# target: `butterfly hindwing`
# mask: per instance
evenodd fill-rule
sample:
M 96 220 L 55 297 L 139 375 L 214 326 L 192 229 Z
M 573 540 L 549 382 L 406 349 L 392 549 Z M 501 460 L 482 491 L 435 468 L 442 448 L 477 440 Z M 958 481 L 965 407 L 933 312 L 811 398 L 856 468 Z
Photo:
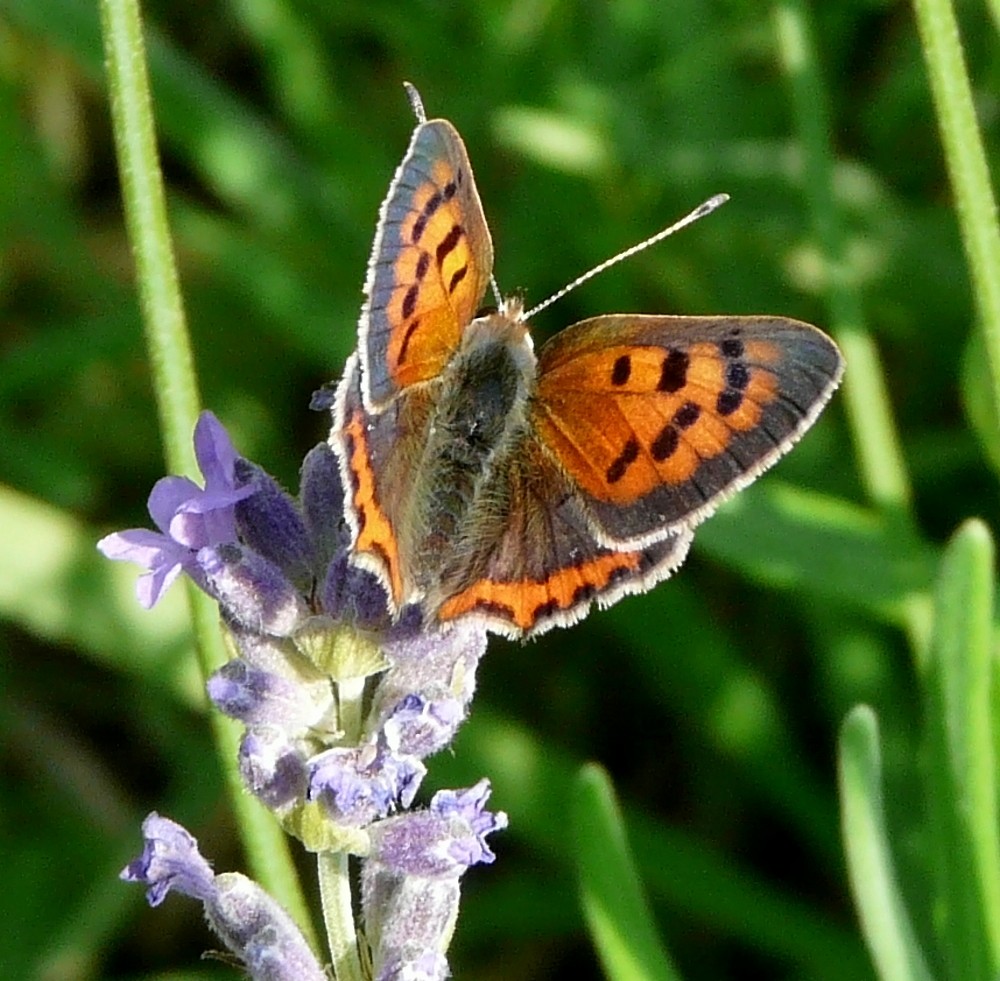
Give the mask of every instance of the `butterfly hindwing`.
M 686 528 L 664 533 L 658 541 L 638 549 L 618 550 L 598 545 L 581 501 L 565 475 L 533 437 L 528 437 L 513 451 L 498 473 L 497 486 L 487 492 L 491 500 L 504 503 L 501 510 L 490 515 L 491 528 L 475 529 L 466 542 L 457 543 L 453 560 L 443 564 L 440 581 L 444 590 L 437 603 L 437 615 L 443 622 L 467 615 L 477 615 L 498 632 L 514 637 L 538 635 L 556 625 L 567 625 L 581 618 L 594 602 L 606 607 L 622 596 L 644 591 L 670 574 L 685 558 L 692 535 Z
M 843 365 L 837 348 L 822 332 L 807 324 L 776 317 L 691 317 L 611 315 L 580 322 L 553 337 L 539 352 L 539 379 L 532 419 L 541 440 L 577 485 L 605 544 L 637 546 L 661 538 L 665 529 L 697 525 L 725 498 L 774 463 L 813 422 L 839 381 Z
M 369 266 L 359 332 L 365 401 L 371 411 L 381 411 L 392 397 L 409 386 L 437 376 L 457 347 L 463 331 L 473 318 L 489 282 L 492 269 L 492 244 L 464 144 L 454 127 L 443 119 L 418 124 L 383 205 Z

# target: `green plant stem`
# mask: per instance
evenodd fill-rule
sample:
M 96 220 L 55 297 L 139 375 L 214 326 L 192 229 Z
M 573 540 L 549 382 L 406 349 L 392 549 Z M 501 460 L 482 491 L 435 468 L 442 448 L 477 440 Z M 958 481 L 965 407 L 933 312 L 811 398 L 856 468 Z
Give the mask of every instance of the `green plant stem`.
M 339 981 L 364 981 L 359 954 L 357 933 L 353 913 L 349 858 L 348 853 L 327 851 L 317 854 L 317 867 L 324 924 L 326 929 L 334 976 Z
M 199 409 L 199 397 L 167 218 L 163 182 L 158 160 L 140 13 L 137 0 L 100 0 L 100 12 L 110 93 L 111 111 L 126 222 L 136 264 L 138 289 L 168 471 L 196 478 L 197 472 L 192 447 L 192 434 Z M 315 946 L 315 935 L 285 838 L 271 815 L 243 789 L 236 766 L 237 730 L 233 724 L 213 714 L 212 724 L 233 807 L 255 877 L 286 908 Z M 200 667 L 204 678 L 226 660 L 216 611 L 211 601 L 192 586 L 189 590 Z
M 198 474 L 190 441 L 200 402 L 168 224 L 162 176 L 159 167 L 139 7 L 136 0 L 101 0 L 102 29 L 109 81 L 111 110 L 127 228 L 135 259 L 139 294 L 168 471 L 193 477 Z
M 801 0 L 784 0 L 774 6 L 774 21 L 782 63 L 790 83 L 794 113 L 804 159 L 804 189 L 827 275 L 827 298 L 832 328 L 842 347 L 847 365 L 843 387 L 847 414 L 862 476 L 869 497 L 883 513 L 899 516 L 909 525 L 912 493 L 877 348 L 866 329 L 860 296 L 846 256 L 845 234 L 833 191 L 833 165 L 827 99 L 814 47 L 807 5 Z
M 920 35 L 949 175 L 953 189 L 961 234 L 968 261 L 993 393 L 994 412 L 1000 412 L 1000 243 L 1000 228 L 987 160 L 977 121 L 957 24 L 949 0 L 912 0 Z
M 918 535 L 912 509 L 912 490 L 878 349 L 866 326 L 860 294 L 847 257 L 845 232 L 833 191 L 833 156 L 827 97 L 813 41 L 809 9 L 805 0 L 782 0 L 774 6 L 774 21 L 781 59 L 791 87 L 793 108 L 804 159 L 804 192 L 811 212 L 813 228 L 823 257 L 827 280 L 826 294 L 832 330 L 842 348 L 847 367 L 843 385 L 844 402 L 860 475 L 869 498 L 900 535 L 916 542 Z M 918 661 L 929 643 L 929 620 L 927 599 L 915 595 L 906 602 L 906 630 Z
M 335 978 L 339 981 L 364 981 L 359 952 L 357 932 L 354 920 L 349 857 L 346 852 L 326 851 L 317 854 L 317 868 L 324 922 Z M 339 727 L 342 731 L 345 745 L 353 746 L 359 742 L 365 679 L 359 678 L 340 681 L 337 686 L 339 709 Z

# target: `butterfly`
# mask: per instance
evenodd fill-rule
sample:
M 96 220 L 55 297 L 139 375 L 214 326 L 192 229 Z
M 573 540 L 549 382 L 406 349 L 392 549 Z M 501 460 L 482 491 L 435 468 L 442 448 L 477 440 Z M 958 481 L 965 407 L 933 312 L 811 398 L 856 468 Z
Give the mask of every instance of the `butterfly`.
M 494 250 L 465 146 L 450 121 L 426 118 L 416 90 L 409 89 L 418 123 L 380 211 L 367 277 L 357 345 L 338 388 L 332 444 L 340 459 L 355 563 L 376 573 L 396 610 L 416 602 L 428 621 L 442 624 L 474 615 L 491 630 L 513 637 L 532 636 L 579 619 L 595 601 L 605 607 L 626 594 L 643 592 L 675 571 L 686 555 L 695 529 L 721 502 L 769 468 L 812 425 L 840 380 L 844 363 L 834 342 L 812 325 L 776 316 L 679 316 L 609 314 L 578 322 L 535 350 L 520 300 L 502 299 L 496 312 L 477 313 L 491 281 Z

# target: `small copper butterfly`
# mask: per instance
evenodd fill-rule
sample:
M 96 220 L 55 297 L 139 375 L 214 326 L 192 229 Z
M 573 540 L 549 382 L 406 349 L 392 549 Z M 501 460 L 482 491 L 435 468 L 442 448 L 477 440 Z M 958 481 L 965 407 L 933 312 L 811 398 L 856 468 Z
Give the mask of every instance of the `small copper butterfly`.
M 535 352 L 520 300 L 502 300 L 497 311 L 476 315 L 491 280 L 494 250 L 465 147 L 453 124 L 443 119 L 427 120 L 415 90 L 409 89 L 419 122 L 382 205 L 367 275 L 357 352 L 349 359 L 337 396 L 332 442 L 341 461 L 356 562 L 379 575 L 396 609 L 415 601 L 432 623 L 476 615 L 497 632 L 519 638 L 577 621 L 595 600 L 603 607 L 661 581 L 683 562 L 696 527 L 725 499 L 772 465 L 813 423 L 842 377 L 843 361 L 834 342 L 812 325 L 780 317 L 603 315 L 567 327 Z

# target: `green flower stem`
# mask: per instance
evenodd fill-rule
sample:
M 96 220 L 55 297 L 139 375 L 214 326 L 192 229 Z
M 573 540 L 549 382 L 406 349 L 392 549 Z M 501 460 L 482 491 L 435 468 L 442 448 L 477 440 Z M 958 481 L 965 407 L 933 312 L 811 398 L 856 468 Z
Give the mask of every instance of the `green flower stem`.
M 336 981 L 364 981 L 365 977 L 360 960 L 357 935 L 353 914 L 349 859 L 348 853 L 327 851 L 317 854 L 317 868 L 324 922 Z
M 960 229 L 969 264 L 993 394 L 993 411 L 1000 412 L 1000 241 L 996 201 L 993 194 L 986 156 L 977 123 L 971 90 L 954 13 L 948 0 L 912 0 L 924 53 L 947 166 L 954 193 Z
M 932 977 L 899 889 L 885 822 L 878 724 L 874 713 L 868 706 L 857 706 L 847 716 L 841 730 L 838 759 L 842 829 L 849 876 L 864 935 L 880 981 L 931 981 Z
M 846 236 L 833 191 L 833 155 L 826 93 L 812 37 L 809 9 L 804 0 L 782 0 L 774 6 L 774 21 L 781 59 L 791 87 L 794 114 L 804 158 L 804 187 L 827 276 L 827 300 L 832 329 L 844 353 L 847 368 L 843 384 L 844 404 L 858 462 L 858 469 L 869 498 L 904 539 L 916 542 L 918 535 L 912 509 L 912 489 L 876 343 L 866 328 L 861 297 L 846 255 Z M 905 602 L 906 632 L 918 659 L 926 649 L 928 641 L 927 603 L 916 595 Z
M 361 965 L 353 908 L 349 856 L 346 852 L 325 851 L 317 854 L 317 867 L 323 915 L 335 978 L 339 981 L 365 981 Z M 365 678 L 351 678 L 338 682 L 339 724 L 346 745 L 355 746 L 360 739 Z
M 896 516 L 910 527 L 912 491 L 877 349 L 865 326 L 861 299 L 846 256 L 845 234 L 833 191 L 833 161 L 826 95 L 813 43 L 808 9 L 803 0 L 783 0 L 775 5 L 773 14 L 781 59 L 791 87 L 794 114 L 804 157 L 804 188 L 827 274 L 827 299 L 832 328 L 843 350 L 847 365 L 843 387 L 847 415 L 857 454 L 861 476 L 871 500 L 886 514 Z
M 138 0 L 101 0 L 100 7 L 109 85 L 111 110 L 127 227 L 136 263 L 138 289 L 153 377 L 168 472 L 198 477 L 191 440 L 200 402 L 168 224 L 162 178 L 159 167 Z
M 360 741 L 363 716 L 363 697 L 366 678 L 342 679 L 337 686 L 339 711 L 339 727 L 344 735 L 344 740 L 347 745 L 355 745 Z
M 199 407 L 197 384 L 168 225 L 162 177 L 159 167 L 140 14 L 137 0 L 99 0 L 110 94 L 112 118 L 127 227 L 136 262 L 139 294 L 168 472 L 197 477 L 191 439 Z M 244 791 L 236 768 L 237 726 L 213 713 L 212 724 L 235 814 L 255 877 L 291 913 L 315 947 L 315 935 L 285 837 L 271 815 Z M 215 605 L 191 586 L 189 591 L 200 666 L 204 677 L 226 660 Z

